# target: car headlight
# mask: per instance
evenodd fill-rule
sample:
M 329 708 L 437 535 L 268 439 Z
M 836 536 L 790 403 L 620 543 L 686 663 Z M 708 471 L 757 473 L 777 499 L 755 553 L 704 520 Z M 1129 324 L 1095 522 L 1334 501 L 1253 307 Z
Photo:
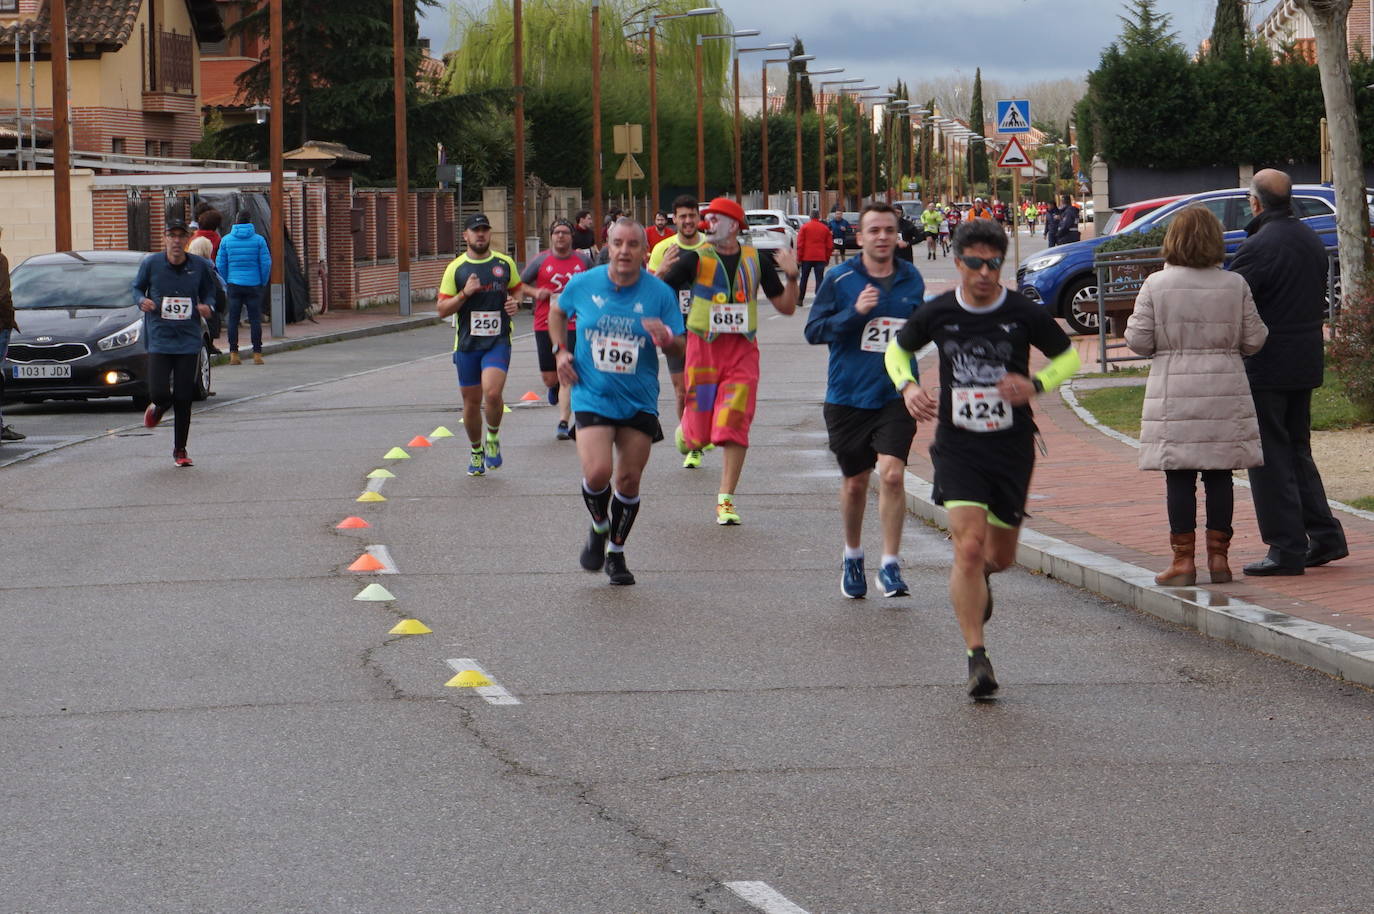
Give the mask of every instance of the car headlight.
M 1032 258 L 1026 262 L 1025 266 L 1026 272 L 1037 272 L 1048 268 L 1057 264 L 1063 260 L 1066 255 L 1062 253 L 1054 253 Z
M 97 344 L 98 348 L 103 351 L 108 351 L 133 345 L 140 341 L 143 319 L 139 318 L 122 329 L 99 340 Z

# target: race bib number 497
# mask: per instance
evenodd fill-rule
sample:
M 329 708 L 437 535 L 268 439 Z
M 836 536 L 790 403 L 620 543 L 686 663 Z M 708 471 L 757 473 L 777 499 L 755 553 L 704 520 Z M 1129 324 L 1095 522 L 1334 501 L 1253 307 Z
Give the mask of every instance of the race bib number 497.
M 499 335 L 501 328 L 501 312 L 489 311 L 473 311 L 470 316 L 470 332 L 472 336 L 482 336 L 486 337 Z
M 191 317 L 193 310 L 193 300 L 188 297 L 163 297 L 160 311 L 162 319 L 180 321 L 187 320 Z
M 1014 418 L 1011 407 L 1003 400 L 995 387 L 951 388 L 951 404 L 954 426 L 979 433 L 1005 430 L 1011 428 Z

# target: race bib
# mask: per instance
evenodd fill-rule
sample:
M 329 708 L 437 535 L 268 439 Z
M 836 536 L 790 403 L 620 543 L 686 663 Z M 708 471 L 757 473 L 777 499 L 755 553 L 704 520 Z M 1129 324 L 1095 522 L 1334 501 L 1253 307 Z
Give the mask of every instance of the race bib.
M 636 369 L 641 340 L 636 337 L 608 334 L 594 334 L 590 339 L 593 364 L 598 371 L 616 374 L 632 374 Z
M 902 319 L 886 317 L 879 317 L 871 320 L 866 324 L 862 332 L 861 349 L 867 352 L 885 352 L 890 342 L 902 328 L 906 321 Z
M 491 311 L 475 311 L 470 313 L 470 334 L 474 336 L 489 337 L 500 335 L 502 322 L 501 317 L 501 312 Z
M 193 312 L 193 300 L 188 297 L 163 297 L 161 305 L 161 318 L 168 320 L 182 321 L 190 319 Z
M 748 312 L 748 303 L 713 303 L 710 314 L 710 332 L 717 334 L 743 334 L 747 332 Z
M 979 433 L 1005 430 L 1011 428 L 1014 420 L 1012 409 L 1002 398 L 995 387 L 966 387 L 951 389 L 951 403 L 954 426 Z
M 690 313 L 692 306 L 692 293 L 690 289 L 680 290 L 678 296 L 680 311 L 684 316 Z

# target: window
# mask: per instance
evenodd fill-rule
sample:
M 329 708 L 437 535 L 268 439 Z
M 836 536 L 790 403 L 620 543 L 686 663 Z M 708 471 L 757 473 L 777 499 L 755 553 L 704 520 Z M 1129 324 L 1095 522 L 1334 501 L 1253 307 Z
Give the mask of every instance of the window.
M 18 12 L 18 0 L 0 0 L 0 13 L 14 13 Z
M 1299 218 L 1307 218 L 1315 216 L 1328 216 L 1333 213 L 1333 209 L 1328 202 L 1320 198 L 1310 197 L 1296 197 L 1293 202 L 1294 208 Z
M 126 139 L 122 137 L 111 137 L 111 153 L 117 155 L 124 155 L 126 152 Z
M 161 156 L 165 158 L 170 158 L 174 157 L 174 147 L 172 142 L 168 141 L 165 141 L 160 144 Z
M 159 145 L 157 141 L 151 140 L 145 140 L 145 146 L 144 155 L 148 157 L 157 157 L 159 149 Z

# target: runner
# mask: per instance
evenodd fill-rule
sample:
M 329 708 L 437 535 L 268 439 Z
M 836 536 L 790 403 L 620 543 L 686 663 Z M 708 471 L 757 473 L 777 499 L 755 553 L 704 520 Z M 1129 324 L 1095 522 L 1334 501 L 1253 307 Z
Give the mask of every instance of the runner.
M 649 258 L 648 269 L 661 279 L 665 270 L 665 256 L 673 248 L 690 251 L 697 250 L 707 243 L 705 237 L 699 233 L 701 215 L 698 201 L 692 195 L 682 195 L 673 200 L 673 217 L 677 232 L 655 246 Z M 684 351 L 668 351 L 664 353 L 675 395 L 677 414 L 680 421 L 687 400 L 684 372 Z M 680 284 L 672 286 L 678 297 L 680 312 L 684 319 L 691 309 L 693 277 L 687 276 Z M 684 459 L 683 468 L 699 468 L 702 460 L 701 450 L 689 451 Z
M 934 260 L 937 240 L 940 233 L 944 217 L 933 200 L 921 214 L 922 225 L 924 230 L 927 243 L 927 260 Z
M 654 225 L 645 229 L 648 240 L 648 251 L 650 252 L 663 240 L 671 236 L 674 232 L 674 228 L 668 214 L 664 212 L 659 212 L 654 214 Z
M 529 262 L 521 275 L 522 285 L 535 289 L 534 297 L 533 328 L 540 371 L 550 405 L 559 405 L 560 418 L 556 430 L 557 440 L 567 440 L 572 437 L 569 389 L 560 383 L 550 338 L 548 317 L 551 299 L 562 292 L 573 275 L 591 268 L 591 263 L 585 254 L 573 249 L 573 224 L 565 219 L 556 219 L 550 229 L 550 248 L 542 252 Z
M 148 429 L 158 426 L 170 405 L 174 412 L 173 459 L 177 467 L 193 467 L 187 451 L 192 405 L 200 354 L 203 344 L 202 318 L 210 318 L 217 290 L 217 281 L 212 263 L 202 258 L 188 256 L 184 251 L 190 233 L 183 220 L 173 219 L 165 226 L 165 252 L 148 254 L 141 262 L 132 286 L 133 301 L 144 313 L 143 325 L 148 355 L 148 382 L 151 401 L 144 413 L 144 424 Z
M 950 240 L 963 221 L 963 213 L 957 204 L 951 203 L 945 207 L 945 213 L 948 230 L 942 234 L 941 242 L 944 257 L 948 257 L 950 249 Z
M 930 455 L 934 466 L 933 501 L 946 507 L 955 554 L 949 584 L 951 602 L 966 644 L 969 670 L 968 693 L 975 698 L 989 698 L 999 687 L 985 649 L 984 626 L 993 612 L 989 576 L 1013 564 L 1035 458 L 1035 426 L 1029 402 L 1037 393 L 1054 387 L 1074 374 L 1080 362 L 1066 334 L 1043 307 L 1002 286 L 1000 274 L 1009 240 L 994 222 L 974 219 L 955 232 L 954 245 L 959 282 L 955 289 L 921 306 L 907 322 L 888 349 L 887 367 L 912 416 L 918 420 L 939 419 Z M 939 351 L 939 392 L 934 395 L 921 386 L 911 368 L 912 354 L 932 341 Z M 1029 347 L 1033 345 L 1053 361 L 1032 379 L 1029 375 Z
M 845 240 L 850 227 L 838 205 L 832 212 L 827 224 L 832 232 L 833 255 L 836 263 L 843 262 L 845 258 Z
M 581 495 L 591 517 L 591 528 L 579 561 L 587 571 L 606 570 L 611 584 L 630 585 L 636 582 L 625 561 L 624 546 L 641 506 L 640 481 L 653 443 L 664 438 L 657 414 L 659 388 L 657 351 L 682 351 L 685 346 L 683 319 L 672 290 L 643 268 L 647 239 L 642 225 L 623 218 L 608 229 L 609 264 L 574 276 L 550 309 L 550 334 L 554 343 L 560 380 L 571 386 L 578 432 L 577 445 L 583 473 Z M 568 325 L 575 321 L 581 341 L 569 349 Z
M 437 312 L 442 318 L 455 314 L 454 362 L 463 403 L 463 421 L 471 445 L 468 476 L 483 476 L 487 468 L 495 469 L 502 465 L 499 432 L 504 410 L 504 387 L 511 357 L 512 319 L 519 307 L 513 293 L 522 286 L 514 259 L 490 249 L 490 221 L 481 213 L 468 217 L 463 235 L 468 249 L 449 264 L 440 283 Z M 482 438 L 483 408 L 487 417 L 485 443 Z
M 687 401 L 677 433 L 678 448 L 684 455 L 712 444 L 723 449 L 724 457 L 717 507 L 717 524 L 738 525 L 741 519 L 733 499 L 745 459 L 755 408 L 759 371 L 757 296 L 760 285 L 778 312 L 788 316 L 796 311 L 799 273 L 793 253 L 787 248 L 761 252 L 739 243 L 738 236 L 746 214 L 737 202 L 719 196 L 706 208 L 711 243 L 692 252 L 673 247 L 665 253 L 663 278 L 676 289 L 691 282 L 691 310 L 686 322 L 688 332 L 686 358 Z M 777 275 L 779 268 L 786 276 L 786 286 Z
M 582 252 L 590 258 L 595 259 L 597 252 L 596 234 L 593 225 L 593 213 L 588 210 L 580 210 L 575 215 L 573 220 L 574 226 L 573 248 Z
M 861 253 L 830 272 L 818 293 L 804 331 L 808 343 L 829 345 L 829 371 L 824 413 L 830 444 L 843 476 L 840 501 L 845 540 L 840 591 L 848 598 L 862 598 L 867 592 L 862 543 L 862 529 L 870 478 L 875 465 L 880 475 L 879 513 L 884 551 L 875 584 L 889 598 L 910 593 L 901 576 L 899 554 L 905 510 L 904 472 L 916 425 L 884 369 L 884 359 L 888 344 L 924 299 L 924 280 L 913 264 L 893 257 L 898 234 L 899 214 L 887 203 L 870 203 L 859 216 L 858 232 Z

